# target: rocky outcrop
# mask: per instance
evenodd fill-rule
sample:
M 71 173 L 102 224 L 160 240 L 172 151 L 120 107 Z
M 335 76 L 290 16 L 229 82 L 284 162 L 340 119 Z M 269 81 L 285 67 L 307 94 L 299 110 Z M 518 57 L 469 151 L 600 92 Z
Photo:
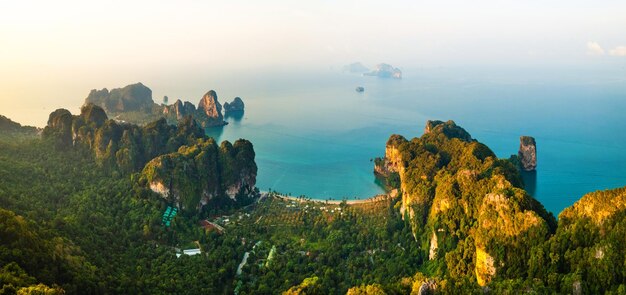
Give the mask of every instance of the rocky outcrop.
M 44 137 L 53 138 L 56 142 L 57 146 L 61 147 L 72 146 L 72 130 L 73 116 L 68 110 L 64 109 L 57 109 L 49 115 L 47 125 L 44 129 L 43 134 Z
M 174 104 L 170 105 L 164 107 L 163 111 L 163 115 L 169 120 L 178 121 L 182 120 L 185 116 L 192 116 L 195 114 L 196 110 L 195 106 L 189 102 L 182 102 L 179 98 Z
M 152 98 L 152 91 L 147 87 L 141 83 L 136 83 L 120 88 L 113 89 L 110 91 L 105 88 L 101 90 L 93 89 L 85 100 L 85 105 L 91 103 L 101 107 L 108 113 L 114 114 L 124 112 L 135 112 L 139 111 L 146 112 L 151 112 L 155 104 Z
M 222 126 L 227 124 L 223 119 L 222 111 L 222 107 L 218 100 L 217 94 L 214 90 L 210 90 L 203 96 L 198 105 L 198 108 L 196 112 L 196 119 L 202 127 Z
M 382 158 L 376 158 L 374 170 L 376 174 L 384 177 L 388 177 L 392 173 L 399 173 L 402 167 L 402 159 L 399 150 L 399 146 L 403 143 L 408 142 L 405 138 L 400 135 L 393 134 L 387 142 L 385 150 L 385 156 Z
M 436 233 L 433 230 L 432 235 L 430 242 L 429 256 L 429 260 L 433 260 L 437 258 L 438 240 Z
M 44 138 L 49 138 L 55 141 L 60 148 L 77 147 L 87 148 L 93 152 L 98 163 L 107 168 L 127 172 L 135 172 L 141 169 L 151 159 L 159 155 L 176 151 L 180 146 L 192 143 L 206 137 L 203 129 L 190 117 L 186 117 L 179 121 L 177 126 L 169 125 L 163 118 L 143 126 L 128 124 L 122 124 L 107 118 L 106 114 L 102 108 L 92 104 L 87 104 L 81 110 L 81 114 L 77 116 L 72 115 L 68 110 L 60 109 L 51 114 L 48 123 L 43 132 Z
M 387 142 L 384 161 L 378 161 L 376 170 L 385 173 L 398 172 L 402 195 L 399 204 L 400 215 L 409 223 L 415 240 L 429 243 L 423 250 L 429 259 L 454 267 L 456 275 L 475 276 L 479 284 L 486 285 L 498 273 L 506 277 L 508 269 L 526 268 L 525 259 L 512 259 L 502 253 L 528 253 L 528 249 L 544 243 L 551 228 L 555 228 L 556 220 L 542 206 L 522 189 L 523 184 L 518 170 L 512 161 L 499 159 L 487 146 L 473 139 L 468 132 L 451 121 L 427 121 L 422 137 L 409 140 L 394 134 Z
M 226 102 L 224 105 L 224 109 L 225 113 L 234 112 L 243 112 L 245 107 L 244 103 L 240 97 L 235 97 L 231 103 Z
M 246 200 L 257 194 L 255 189 L 257 170 L 253 146 L 249 141 L 241 139 L 232 144 L 225 141 L 218 147 L 214 140 L 206 137 L 204 131 L 192 117 L 187 116 L 178 122 L 178 126 L 169 125 L 163 118 L 141 127 L 129 124 L 120 124 L 114 120 L 107 119 L 106 114 L 99 106 L 89 104 L 82 107 L 80 116 L 74 116 L 64 108 L 51 113 L 47 126 L 44 131 L 44 137 L 54 139 L 64 148 L 84 148 L 92 151 L 98 164 L 106 169 L 123 173 L 130 173 L 141 171 L 140 183 L 185 210 L 194 211 L 201 208 L 217 197 L 224 197 L 233 201 Z
M 80 117 L 84 122 L 93 123 L 96 128 L 101 127 L 108 119 L 108 117 L 103 109 L 93 104 L 85 104 L 81 109 L 81 113 Z
M 437 120 L 428 120 L 425 125 L 424 134 L 430 134 L 433 132 L 444 135 L 448 138 L 457 138 L 464 141 L 469 142 L 473 140 L 470 134 L 464 129 L 460 127 L 452 120 L 447 121 L 445 122 Z
M 225 141 L 218 147 L 214 140 L 210 138 L 193 145 L 182 147 L 176 152 L 156 157 L 147 164 L 143 170 L 141 177 L 151 190 L 159 194 L 185 211 L 192 212 L 200 210 L 216 198 L 225 197 L 235 202 L 242 199 L 249 199 L 256 195 L 255 187 L 257 171 L 257 167 L 254 161 L 255 154 L 252 145 L 249 141 L 240 139 L 233 145 Z
M 144 125 L 159 119 L 165 117 L 168 123 L 174 125 L 187 116 L 192 116 L 203 128 L 217 126 L 222 126 L 228 124 L 223 120 L 222 107 L 218 100 L 216 92 L 212 90 L 206 93 L 199 102 L 197 110 L 192 103 L 179 100 L 170 105 L 159 105 L 155 103 L 152 98 L 152 91 L 147 87 L 141 83 L 137 83 L 120 88 L 109 90 L 105 88 L 101 90 L 92 90 L 85 100 L 84 106 L 91 104 L 95 105 L 103 109 L 110 118 L 114 118 L 117 122 L 139 124 Z M 243 109 L 243 102 L 240 98 L 236 98 L 228 107 L 226 111 Z M 164 96 L 164 103 L 167 103 L 167 96 Z
M 529 136 L 520 136 L 520 145 L 518 155 L 520 163 L 522 169 L 526 171 L 535 171 L 537 164 L 537 158 L 536 143 L 534 138 Z
M 390 65 L 388 64 L 383 63 L 376 65 L 375 69 L 369 73 L 365 73 L 364 75 L 369 76 L 376 76 L 382 78 L 389 78 L 400 79 L 402 78 L 402 74 L 401 70 Z
M 417 295 L 424 295 L 435 294 L 437 290 L 437 285 L 436 281 L 432 279 L 428 279 L 428 280 L 423 281 L 418 290 Z
M 480 286 L 484 286 L 488 284 L 496 274 L 496 269 L 494 265 L 494 258 L 487 253 L 487 252 L 480 248 L 476 248 L 476 262 L 475 273 L 477 281 Z

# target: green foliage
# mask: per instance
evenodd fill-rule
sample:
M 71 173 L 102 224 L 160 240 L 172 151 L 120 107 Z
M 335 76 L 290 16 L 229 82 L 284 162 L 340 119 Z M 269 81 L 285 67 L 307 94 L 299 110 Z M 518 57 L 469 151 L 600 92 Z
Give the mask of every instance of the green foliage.
M 178 205 L 185 211 L 192 213 L 198 211 L 201 199 L 207 200 L 233 198 L 237 195 L 227 195 L 228 192 L 246 195 L 254 195 L 254 186 L 256 179 L 257 168 L 254 160 L 255 154 L 251 143 L 241 139 L 236 142 L 234 146 L 225 140 L 219 149 L 214 140 L 210 139 L 200 140 L 194 145 L 180 147 L 177 152 L 164 155 L 155 158 L 148 163 L 143 170 L 140 182 L 146 185 L 160 185 L 168 190 L 165 196 L 169 201 Z
M 350 288 L 346 294 L 349 295 L 385 295 L 386 293 L 383 289 L 381 285 L 377 284 L 373 284 L 373 285 L 362 286 Z
M 495 294 L 549 294 L 556 293 L 625 294 L 626 284 L 626 188 L 589 194 L 561 214 L 559 222 L 523 190 L 516 166 L 507 160 L 496 159 L 492 152 L 450 122 L 433 123 L 427 135 L 410 141 L 395 135 L 389 140 L 402 154 L 401 197 L 359 204 L 335 204 L 278 198 L 273 193 L 245 207 L 231 206 L 212 207 L 201 214 L 177 214 L 166 228 L 161 222 L 169 202 L 147 188 L 153 180 L 170 181 L 169 187 L 179 190 L 183 207 L 195 209 L 202 194 L 214 192 L 224 195 L 228 187 L 247 181 L 245 177 L 256 174 L 252 144 L 244 140 L 219 145 L 206 137 L 190 117 L 174 128 L 163 119 L 141 127 L 105 120 L 95 106 L 76 117 L 61 109 L 52 114 L 42 140 L 30 136 L 14 142 L 3 132 L 0 140 L 0 294 L 260 294 L 288 292 L 306 294 L 408 294 L 426 289 L 445 294 L 482 294 L 486 289 Z M 478 285 L 476 274 L 478 248 L 492 257 L 496 272 L 484 288 Z M 225 228 L 224 232 L 198 226 L 204 216 Z M 200 247 L 201 255 L 175 257 L 178 250 Z M 236 269 L 247 251 L 249 257 L 239 276 Z M 429 249 L 436 236 L 435 258 L 429 260 Z M 404 222 L 399 209 L 405 208 Z
M 30 286 L 22 288 L 17 291 L 17 295 L 61 295 L 66 294 L 64 290 L 58 287 L 49 287 L 43 284 L 37 284 L 39 285 Z
M 82 108 L 80 116 L 73 116 L 66 110 L 61 109 L 52 113 L 43 134 L 45 138 L 54 142 L 63 150 L 70 148 L 85 148 L 93 151 L 98 162 L 101 166 L 109 171 L 119 171 L 125 173 L 131 173 L 141 170 L 147 162 L 157 156 L 177 151 L 180 146 L 193 144 L 199 139 L 205 139 L 204 132 L 192 118 L 182 119 L 178 127 L 168 125 L 164 118 L 150 123 L 143 127 L 135 125 L 125 124 L 112 120 L 108 120 L 102 108 L 92 104 L 87 104 Z
M 0 141 L 13 141 L 18 140 L 31 139 L 36 136 L 39 130 L 37 128 L 29 126 L 23 126 L 16 122 L 15 122 L 4 116 L 0 115 L 0 134 L 3 134 L 0 137 Z
M 407 213 L 405 218 L 412 227 L 416 239 L 432 260 L 421 267 L 429 276 L 450 278 L 454 282 L 476 279 L 476 271 L 480 268 L 486 273 L 492 272 L 481 263 L 475 261 L 478 249 L 493 261 L 493 275 L 483 278 L 483 273 L 478 281 L 487 282 L 495 277 L 499 279 L 526 277 L 530 248 L 539 247 L 556 227 L 556 220 L 539 203 L 522 190 L 523 184 L 517 167 L 508 160 L 497 159 L 495 155 L 487 146 L 472 139 L 469 133 L 451 121 L 428 121 L 425 134 L 420 138 L 415 138 L 410 141 L 394 134 L 388 141 L 387 147 L 398 151 L 399 158 L 387 160 L 403 163 L 399 173 L 402 190 L 402 207 Z

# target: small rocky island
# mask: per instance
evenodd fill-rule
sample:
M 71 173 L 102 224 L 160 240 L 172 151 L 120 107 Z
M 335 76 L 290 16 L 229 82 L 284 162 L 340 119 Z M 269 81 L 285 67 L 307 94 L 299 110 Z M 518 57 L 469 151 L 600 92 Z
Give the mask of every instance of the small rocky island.
M 402 73 L 400 69 L 396 68 L 391 65 L 384 63 L 382 63 L 377 65 L 373 71 L 366 73 L 362 74 L 365 76 L 375 76 L 381 78 L 387 78 L 402 79 Z
M 231 103 L 226 102 L 225 104 L 224 102 L 224 109 L 225 113 L 238 112 L 243 112 L 245 107 L 244 103 L 240 97 L 235 97 Z
M 525 171 L 535 171 L 537 164 L 536 146 L 536 142 L 534 138 L 529 136 L 520 136 L 520 145 L 518 155 L 520 163 L 520 167 Z
M 356 92 L 360 92 L 358 93 L 364 92 L 364 87 L 360 86 L 359 86 L 355 88 Z
M 222 105 L 219 103 L 217 93 L 213 90 L 208 91 L 200 100 L 197 107 L 190 102 L 186 101 L 184 102 L 179 99 L 171 105 L 167 105 L 167 96 L 164 97 L 163 105 L 156 104 L 152 98 L 152 90 L 141 83 L 136 83 L 120 88 L 109 90 L 105 88 L 101 90 L 92 90 L 86 99 L 84 105 L 93 104 L 101 107 L 106 112 L 108 116 L 114 118 L 119 121 L 143 125 L 161 118 L 165 118 L 169 124 L 176 124 L 186 116 L 190 116 L 198 122 L 198 124 L 204 128 L 226 125 L 222 113 Z M 225 104 L 225 112 L 235 109 L 243 109 L 243 101 L 238 97 L 230 104 Z

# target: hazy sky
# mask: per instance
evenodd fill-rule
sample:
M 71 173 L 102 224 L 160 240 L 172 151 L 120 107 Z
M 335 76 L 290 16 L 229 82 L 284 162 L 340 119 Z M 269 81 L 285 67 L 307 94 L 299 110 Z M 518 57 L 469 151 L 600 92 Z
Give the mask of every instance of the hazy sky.
M 261 68 L 322 68 L 337 67 L 353 61 L 362 61 L 369 65 L 383 61 L 402 67 L 424 67 L 480 65 L 510 66 L 547 65 L 553 66 L 604 63 L 623 63 L 626 58 L 626 0 L 581 1 L 577 0 L 421 1 L 242 1 L 232 0 L 210 1 L 34 1 L 0 1 L 0 113 L 10 105 L 9 100 L 37 97 L 60 85 L 81 84 L 88 89 L 112 85 L 97 83 L 107 77 L 133 77 L 170 71 L 184 71 L 185 67 L 205 68 L 209 71 L 237 71 Z

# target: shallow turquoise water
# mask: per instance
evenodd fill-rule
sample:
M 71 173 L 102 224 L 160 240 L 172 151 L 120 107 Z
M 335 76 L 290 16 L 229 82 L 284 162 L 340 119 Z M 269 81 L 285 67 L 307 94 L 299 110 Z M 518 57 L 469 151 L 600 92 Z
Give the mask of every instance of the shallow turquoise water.
M 257 184 L 261 190 L 271 189 L 294 195 L 304 195 L 318 199 L 366 198 L 382 192 L 372 172 L 373 164 L 370 159 L 384 154 L 385 142 L 391 134 L 396 133 L 411 138 L 422 134 L 425 121 L 429 119 L 454 120 L 471 133 L 473 137 L 486 144 L 501 158 L 517 153 L 520 135 L 535 136 L 538 147 L 538 166 L 536 174 L 525 175 L 528 190 L 550 210 L 556 214 L 590 191 L 626 186 L 626 75 L 623 67 L 610 70 L 599 70 L 578 74 L 575 70 L 510 72 L 496 69 L 486 71 L 433 69 L 406 71 L 404 80 L 388 80 L 341 73 L 331 71 L 313 74 L 239 77 L 236 82 L 222 83 L 223 88 L 217 88 L 222 103 L 237 95 L 242 97 L 246 104 L 246 113 L 240 118 L 228 118 L 229 124 L 223 128 L 209 129 L 207 133 L 221 140 L 250 139 L 254 144 L 259 171 Z M 364 86 L 365 93 L 355 92 L 356 86 Z

